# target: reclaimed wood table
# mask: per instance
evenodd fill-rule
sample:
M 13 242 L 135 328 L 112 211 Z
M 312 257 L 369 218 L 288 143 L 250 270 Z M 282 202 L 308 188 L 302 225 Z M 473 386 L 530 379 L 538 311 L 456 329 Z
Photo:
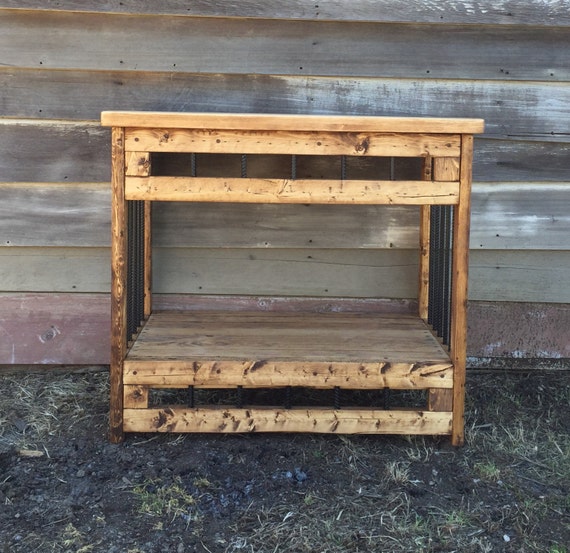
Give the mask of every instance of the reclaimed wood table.
M 454 446 L 464 443 L 464 396 L 466 349 L 466 315 L 471 175 L 473 134 L 483 132 L 483 120 L 354 116 L 141 112 L 103 111 L 101 124 L 112 127 L 112 327 L 110 380 L 110 440 L 122 442 L 125 432 L 294 432 L 450 435 Z M 152 203 L 156 201 L 369 205 L 418 205 L 419 277 L 416 313 L 384 313 L 233 311 L 153 311 L 151 283 L 152 240 L 151 233 Z M 404 180 L 350 178 L 344 170 L 337 178 L 297 178 L 295 158 L 303 155 L 358 157 L 421 158 L 420 178 Z M 418 407 L 345 404 L 333 398 L 331 405 L 292 405 L 290 396 L 296 389 L 329 390 L 335 395 L 346 390 L 425 390 L 425 402 Z M 210 155 L 213 164 L 217 155 L 240 154 L 245 163 L 242 174 L 201 175 L 192 162 L 188 174 L 181 176 L 158 170 L 157 156 L 163 154 Z M 261 154 L 292 156 L 290 174 L 263 178 L 247 176 L 246 157 Z M 154 405 L 149 400 L 151 390 L 187 389 L 191 398 L 183 404 Z M 237 399 L 231 404 L 196 404 L 193 393 L 200 390 L 233 390 Z M 260 389 L 286 392 L 282 405 L 256 405 L 249 394 Z

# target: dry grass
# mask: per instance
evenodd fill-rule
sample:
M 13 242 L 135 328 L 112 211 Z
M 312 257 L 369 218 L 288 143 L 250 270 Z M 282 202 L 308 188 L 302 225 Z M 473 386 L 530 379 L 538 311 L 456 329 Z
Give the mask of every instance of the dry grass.
M 105 423 L 104 418 L 107 409 L 106 398 L 108 394 L 108 376 L 103 372 L 89 374 L 66 374 L 56 377 L 48 375 L 32 374 L 17 376 L 1 376 L 0 421 L 0 448 L 12 447 L 25 450 L 42 450 L 50 437 L 65 434 L 73 434 L 74 427 L 87 421 L 100 426 Z M 100 408 L 93 413 L 94 397 L 99 400 L 105 412 Z
M 570 373 L 522 375 L 468 373 L 467 442 L 464 448 L 452 449 L 444 439 L 331 436 L 304 436 L 295 439 L 304 448 L 300 462 L 323 471 L 317 479 L 310 474 L 307 482 L 282 493 L 254 499 L 233 512 L 215 539 L 202 534 L 203 551 L 263 553 L 417 552 L 458 551 L 463 553 L 501 551 L 567 553 L 570 534 Z M 0 452 L 8 449 L 44 451 L 48 457 L 53 438 L 75 435 L 76 429 L 105 428 L 108 387 L 106 372 L 89 374 L 2 376 L 0 404 Z M 217 496 L 223 486 L 203 467 L 204 472 L 190 481 L 149 479 L 128 489 L 135 502 L 130 524 L 136 524 L 137 516 L 153 520 L 153 530 L 165 529 L 184 521 L 182 532 L 200 534 L 209 516 L 201 510 L 201 495 Z M 86 530 L 66 521 L 54 542 L 42 535 L 40 551 L 100 551 L 90 541 Z M 176 455 L 177 451 L 191 451 L 187 437 L 173 436 L 160 441 L 164 455 Z M 232 451 L 228 462 L 237 469 L 251 464 L 246 441 L 240 451 Z M 133 447 L 155 437 L 133 437 Z M 131 549 L 146 553 L 144 546 Z

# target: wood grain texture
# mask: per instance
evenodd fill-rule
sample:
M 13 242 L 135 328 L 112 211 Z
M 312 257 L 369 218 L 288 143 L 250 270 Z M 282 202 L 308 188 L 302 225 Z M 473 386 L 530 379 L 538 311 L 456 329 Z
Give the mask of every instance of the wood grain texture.
M 57 365 L 66 364 L 109 364 L 110 313 L 110 294 L 58 294 L 53 292 L 45 294 L 13 294 L 1 293 L 0 298 L 0 364 L 26 365 L 31 364 Z
M 0 121 L 0 151 L 11 153 L 0 157 L 0 168 L 3 182 L 63 182 L 110 182 L 110 168 L 109 164 L 110 138 L 109 130 L 94 123 L 66 123 L 51 121 L 32 121 L 28 122 L 5 119 Z M 565 182 L 570 161 L 570 143 L 542 142 L 515 140 L 500 140 L 481 138 L 476 140 L 474 160 L 474 181 L 479 182 Z M 14 149 L 12 144 L 19 144 L 20 148 Z
M 112 172 L 111 187 L 112 191 L 111 214 L 111 313 L 110 366 L 110 411 L 109 416 L 110 438 L 113 443 L 117 443 L 123 440 L 123 381 L 122 377 L 123 365 L 127 349 L 129 337 L 127 327 L 127 296 L 129 292 L 127 288 L 128 262 L 128 241 L 133 239 L 129 235 L 127 207 L 124 194 L 124 186 L 126 165 L 125 152 L 125 134 L 123 128 L 113 128 L 111 158 Z
M 55 121 L 14 120 L 4 119 L 0 121 L 0 152 L 9 152 L 9 155 L 0 155 L 0 173 L 4 182 L 110 182 L 110 131 L 92 123 L 83 123 Z
M 489 26 L 393 24 L 240 19 L 195 18 L 40 11 L 2 10 L 0 44 L 4 64 L 26 68 L 117 70 L 302 75 L 336 75 L 366 77 L 415 78 L 459 78 L 505 80 L 570 81 L 570 70 L 565 62 L 570 56 L 566 28 L 548 27 L 544 33 L 521 26 Z M 493 59 L 491 64 L 480 61 Z
M 411 248 L 417 245 L 417 207 L 377 207 L 291 206 L 202 204 L 198 206 L 175 204 L 156 204 L 155 209 L 155 242 L 158 246 L 171 245 L 178 247 L 288 247 Z M 0 246 L 100 247 L 109 245 L 110 213 L 110 191 L 107 183 L 0 183 L 3 201 L 0 205 Z M 476 183 L 473 188 L 471 249 L 565 249 L 568 245 L 567 237 L 570 230 L 570 216 L 565 206 L 568 186 L 564 183 Z M 224 220 L 223 227 L 216 223 L 218 217 Z M 335 231 L 330 230 L 330 220 L 334 220 Z
M 128 200 L 147 200 L 184 202 L 255 203 L 271 204 L 278 203 L 308 204 L 391 205 L 416 205 L 431 204 L 452 205 L 458 203 L 459 187 L 457 182 L 396 181 L 321 179 L 275 179 L 200 177 L 132 177 L 125 177 L 125 195 Z
M 417 365 L 411 369 L 395 368 L 394 372 L 404 371 L 411 372 L 418 371 L 418 379 L 408 377 L 408 386 L 419 385 L 422 366 L 426 366 L 426 374 L 437 373 L 450 365 L 449 357 L 423 321 L 414 316 L 392 314 L 386 315 L 346 313 L 220 312 L 156 312 L 151 316 L 128 352 L 127 358 L 132 375 L 130 383 L 135 383 L 139 361 L 142 368 L 155 369 L 159 373 L 172 366 L 193 367 L 192 361 L 204 361 L 206 374 L 210 369 L 214 375 L 221 370 L 224 362 L 236 362 L 242 368 L 228 369 L 228 378 L 233 379 L 241 371 L 256 373 L 249 376 L 248 385 L 264 387 L 271 375 L 263 376 L 265 363 L 269 364 L 266 370 L 286 385 L 299 385 L 292 383 L 298 370 L 302 379 L 310 378 L 312 361 L 317 364 L 313 369 L 321 375 L 326 375 L 327 367 L 334 373 L 338 362 L 341 381 L 344 363 L 371 371 L 368 377 L 362 374 L 364 380 L 390 371 L 390 364 Z M 196 385 L 215 387 L 226 378 L 221 373 L 213 386 L 204 381 Z M 345 373 L 342 387 L 358 388 L 346 379 Z M 261 382 L 255 383 L 258 368 Z M 303 376 L 305 361 L 309 374 Z M 212 366 L 215 361 L 223 364 L 219 367 Z M 288 378 L 292 379 L 288 384 L 283 381 Z M 388 363 L 381 368 L 379 362 Z M 327 383 L 320 380 L 321 387 Z
M 311 113 L 446 117 L 476 117 L 485 119 L 485 136 L 547 141 L 568 141 L 565 107 L 570 103 L 570 90 L 564 83 L 491 81 L 436 79 L 387 79 L 377 75 L 372 78 L 258 75 L 124 71 L 117 70 L 105 71 L 28 69 L 9 67 L 0 70 L 0 85 L 3 91 L 3 111 L 13 117 L 47 119 L 99 120 L 101 111 L 113 109 L 218 112 L 231 111 L 273 113 L 299 113 L 301 105 L 303 113 Z
M 337 410 L 312 408 L 287 410 L 283 409 L 257 408 L 237 409 L 229 407 L 188 409 L 184 407 L 167 407 L 163 409 L 125 409 L 125 432 L 189 432 L 212 433 L 257 432 L 300 432 L 354 434 L 416 434 L 445 435 L 450 433 L 451 413 L 439 412 L 400 411 L 396 410 L 384 411 L 349 409 Z
M 453 210 L 453 224 L 451 282 L 451 310 L 450 355 L 454 366 L 453 383 L 453 401 L 452 444 L 457 446 L 464 445 L 464 414 L 467 337 L 467 312 L 468 290 L 469 248 L 473 147 L 473 136 L 465 134 L 462 138 L 461 156 L 459 166 L 455 167 L 455 163 L 448 162 L 440 165 L 434 163 L 434 179 L 437 179 L 436 170 L 442 170 L 444 178 L 451 170 L 454 174 L 459 169 L 460 183 L 459 203 Z
M 28 365 L 33 364 L 56 365 L 68 364 L 87 365 L 104 365 L 109 363 L 110 317 L 110 294 L 2 293 L 0 297 L 0 364 Z M 543 359 L 544 365 L 570 358 L 570 344 L 567 330 L 570 326 L 570 299 L 566 304 L 510 302 L 488 302 L 470 301 L 468 313 L 468 355 L 471 363 L 480 366 L 479 359 L 488 367 L 502 367 L 505 359 L 530 361 L 531 366 Z M 157 295 L 154 306 L 170 308 L 174 305 L 205 309 L 222 304 L 225 310 L 230 305 L 237 309 L 250 309 L 256 306 L 262 309 L 295 309 L 295 300 L 263 297 L 235 298 L 219 298 L 211 304 L 212 299 L 184 296 Z M 301 299 L 301 309 L 323 310 L 354 309 L 360 312 L 370 309 L 386 310 L 385 301 L 374 307 L 363 300 L 306 299 Z M 399 309 L 403 303 L 398 301 L 394 305 Z
M 195 0 L 190 4 L 183 0 L 164 0 L 159 3 L 155 2 L 135 0 L 3 0 L 1 6 L 7 8 L 68 11 L 183 16 L 293 19 L 429 23 L 453 23 L 509 25 L 558 26 L 570 26 L 570 17 L 564 0 L 549 0 L 545 2 L 519 2 L 515 0 L 479 0 L 475 1 L 453 0 L 389 0 L 382 3 L 384 9 L 380 10 L 373 0 L 353 0 L 348 11 L 345 2 L 334 0 L 319 4 L 306 0 L 290 0 L 286 2 L 255 0 L 237 2 L 230 0 L 212 2 L 208 0 Z
M 156 252 L 156 264 L 154 272 L 154 291 L 171 294 L 183 290 L 188 293 L 321 294 L 330 297 L 342 292 L 353 295 L 357 285 L 372 294 L 382 294 L 388 297 L 411 298 L 416 296 L 415 273 L 418 255 L 417 250 L 384 250 L 353 253 L 343 250 L 263 250 L 243 249 L 224 253 L 213 250 L 165 250 L 161 248 Z M 570 303 L 570 290 L 567 284 L 568 265 L 570 261 L 570 251 L 529 251 L 471 250 L 470 255 L 470 300 Z M 0 280 L 4 292 L 107 293 L 110 289 L 110 252 L 108 248 L 27 248 L 0 248 Z M 239 280 L 222 276 L 227 269 L 243 275 Z
M 385 206 L 255 205 L 199 204 L 158 203 L 154 205 L 154 244 L 159 246 L 219 248 L 365 248 L 408 249 L 418 247 L 418 208 L 413 206 Z M 108 247 L 110 243 L 110 191 L 108 183 L 29 183 L 0 183 L 0 246 L 53 247 Z M 525 183 L 474 183 L 473 188 L 471 250 L 567 250 L 569 246 L 570 214 L 566 206 L 568 187 L 566 183 L 531 182 Z
M 431 386 L 439 386 L 443 389 L 451 387 L 453 370 L 450 363 L 435 364 L 377 363 L 322 362 L 316 361 L 306 362 L 282 361 L 278 362 L 266 361 L 257 362 L 253 361 L 141 361 L 131 362 L 127 359 L 125 363 L 124 382 L 128 385 L 140 385 L 153 388 L 185 388 L 192 386 L 203 388 L 229 388 L 242 385 L 247 388 L 263 388 L 293 386 L 309 387 L 317 389 L 331 389 L 338 387 L 345 389 L 376 389 L 388 387 L 392 389 L 421 389 Z
M 126 149 L 132 151 L 254 154 L 282 154 L 416 157 L 429 155 L 454 156 L 459 154 L 460 138 L 456 133 L 464 129 L 471 129 L 475 132 L 483 133 L 483 121 L 475 119 L 449 119 L 415 118 L 306 115 L 302 116 L 287 115 L 211 113 L 103 112 L 101 116 L 102 124 L 108 126 L 136 127 L 126 129 Z M 411 133 L 405 136 L 394 134 L 396 132 Z M 186 129 L 189 125 L 197 128 Z M 244 130 L 235 129 L 242 126 Z M 441 137 L 438 132 L 446 134 Z

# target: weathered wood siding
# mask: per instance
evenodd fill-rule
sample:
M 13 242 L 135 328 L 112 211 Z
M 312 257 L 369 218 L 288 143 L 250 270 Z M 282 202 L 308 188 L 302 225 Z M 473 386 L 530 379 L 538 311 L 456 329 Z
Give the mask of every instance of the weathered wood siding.
M 314 3 L 303 0 L 238 2 L 121 0 L 0 0 L 0 363 L 107 363 L 109 330 L 110 132 L 98 123 L 101 110 L 223 111 L 473 117 L 486 119 L 486 131 L 475 143 L 471 246 L 469 355 L 473 364 L 492 364 L 499 359 L 570 358 L 570 12 L 566 1 L 518 2 L 513 0 L 367 1 Z M 156 254 L 155 289 L 158 294 L 201 294 L 378 297 L 414 299 L 417 262 L 417 208 L 239 205 L 163 205 L 157 206 L 155 217 Z

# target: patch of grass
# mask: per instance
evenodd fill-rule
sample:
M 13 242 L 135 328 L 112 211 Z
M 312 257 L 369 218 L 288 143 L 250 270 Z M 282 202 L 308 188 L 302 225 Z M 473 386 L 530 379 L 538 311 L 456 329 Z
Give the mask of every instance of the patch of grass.
M 386 464 L 386 475 L 388 482 L 392 484 L 401 485 L 409 483 L 410 479 L 410 472 L 409 463 L 402 461 L 392 461 Z
M 199 515 L 195 498 L 185 490 L 179 478 L 177 478 L 173 483 L 166 485 L 159 479 L 146 481 L 146 482 L 133 488 L 132 492 L 137 499 L 140 513 L 156 517 L 169 517 L 171 521 L 178 517 L 182 517 L 187 523 L 194 522 L 199 519 Z
M 40 446 L 51 437 L 73 432 L 74 427 L 85 420 L 89 420 L 93 428 L 106 426 L 106 416 L 108 401 L 108 376 L 104 372 L 85 374 L 38 375 L 6 376 L 2 377 L 2 388 L 3 396 L 0 400 L 0 445 L 24 449 L 44 449 Z M 93 397 L 101 401 L 101 410 L 93 412 L 94 403 Z M 89 411 L 84 406 L 89 404 Z
M 501 471 L 500 469 L 494 461 L 487 461 L 475 463 L 474 467 L 475 471 L 479 476 L 480 478 L 494 482 L 496 482 L 500 479 Z

